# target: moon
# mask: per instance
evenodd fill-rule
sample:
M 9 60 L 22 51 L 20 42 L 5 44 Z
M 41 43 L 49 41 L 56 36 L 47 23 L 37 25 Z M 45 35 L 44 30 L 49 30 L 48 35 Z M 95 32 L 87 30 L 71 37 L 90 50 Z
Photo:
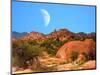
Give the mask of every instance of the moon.
M 50 15 L 47 10 L 43 9 L 40 9 L 40 10 L 42 14 L 45 26 L 46 27 L 49 25 L 50 21 Z

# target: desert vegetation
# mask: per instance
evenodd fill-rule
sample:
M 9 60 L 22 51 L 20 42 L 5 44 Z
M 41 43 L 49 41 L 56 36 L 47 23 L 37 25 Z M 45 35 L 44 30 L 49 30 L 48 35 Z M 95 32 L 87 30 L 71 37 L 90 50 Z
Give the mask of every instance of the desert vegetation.
M 13 73 L 25 73 L 38 72 L 42 72 L 59 71 L 74 70 L 91 69 L 95 69 L 96 67 L 95 63 L 96 59 L 96 44 L 95 46 L 96 40 L 95 35 L 94 33 L 88 34 L 82 33 L 84 32 L 78 33 L 73 33 L 69 31 L 66 29 L 62 29 L 58 31 L 54 30 L 56 31 L 53 32 L 47 35 L 46 35 L 36 32 L 29 33 L 20 38 L 15 38 L 15 36 L 14 35 L 14 40 L 12 40 L 12 69 Z

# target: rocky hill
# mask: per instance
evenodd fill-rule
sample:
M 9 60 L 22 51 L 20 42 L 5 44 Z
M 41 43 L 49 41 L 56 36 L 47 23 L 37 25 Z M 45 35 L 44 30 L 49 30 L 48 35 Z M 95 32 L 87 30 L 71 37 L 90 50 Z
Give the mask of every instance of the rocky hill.
M 76 33 L 72 32 L 67 29 L 58 29 L 60 30 L 55 30 L 49 34 L 48 35 L 42 34 L 44 33 L 34 32 L 34 31 L 29 33 L 23 32 L 25 33 L 13 32 L 12 33 L 12 37 L 14 38 L 18 38 L 24 40 L 43 40 L 52 39 L 62 41 L 67 41 L 78 40 L 82 40 L 86 39 L 86 38 L 95 40 L 97 38 L 95 36 L 97 35 L 94 33 L 89 33 L 87 34 L 83 32 Z
M 24 40 L 42 40 L 46 39 L 45 35 L 41 33 L 37 32 L 31 32 L 29 33 L 24 37 L 20 39 Z
M 48 35 L 47 34 L 46 38 L 51 39 L 57 39 L 61 41 L 68 40 L 69 38 L 69 40 L 73 38 L 74 37 L 74 33 L 73 33 L 67 29 L 61 29 L 57 31 L 56 30 Z

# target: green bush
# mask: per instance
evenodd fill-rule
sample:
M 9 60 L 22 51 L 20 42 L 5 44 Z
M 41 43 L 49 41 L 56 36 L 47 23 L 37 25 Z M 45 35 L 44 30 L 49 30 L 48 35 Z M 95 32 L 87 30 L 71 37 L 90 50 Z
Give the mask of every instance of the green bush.
M 33 45 L 38 45 L 38 42 L 35 40 L 29 40 L 28 42 L 29 44 L 35 46 Z
M 29 42 L 18 41 L 14 43 L 13 44 L 13 57 L 17 59 L 14 60 L 14 64 L 15 63 L 20 67 L 26 67 L 29 65 L 25 62 L 30 61 L 34 60 L 32 61 L 36 60 L 38 63 L 38 57 L 41 55 L 44 48 L 42 48 L 38 45 L 34 45 L 34 46 L 28 43 Z M 17 61 L 18 61 L 18 62 L 17 63 Z
M 49 40 L 45 40 L 43 43 L 42 42 L 40 46 L 45 48 L 45 51 L 49 52 L 48 53 L 48 54 L 53 55 L 55 55 L 57 51 L 56 46 L 54 42 L 55 41 L 51 39 L 47 39 Z
M 90 58 L 90 57 L 88 52 L 83 52 L 85 53 L 81 53 L 85 56 L 86 60 L 87 62 Z
M 79 65 L 81 65 L 85 63 L 85 60 L 82 60 L 76 63 Z
M 75 61 L 78 57 L 79 53 L 76 51 L 72 51 L 70 57 L 72 61 Z

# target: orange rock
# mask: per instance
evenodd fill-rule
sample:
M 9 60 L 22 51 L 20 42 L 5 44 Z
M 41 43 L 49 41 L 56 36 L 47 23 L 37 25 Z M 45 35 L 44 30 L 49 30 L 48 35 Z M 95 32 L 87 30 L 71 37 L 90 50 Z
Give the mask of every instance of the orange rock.
M 64 44 L 58 51 L 56 55 L 56 57 L 70 61 L 71 59 L 71 57 L 70 57 L 72 53 L 73 52 L 77 52 L 78 54 L 79 55 L 85 53 L 86 53 L 91 57 L 95 57 L 95 42 L 94 41 L 90 39 L 86 39 L 85 41 L 72 41 Z

